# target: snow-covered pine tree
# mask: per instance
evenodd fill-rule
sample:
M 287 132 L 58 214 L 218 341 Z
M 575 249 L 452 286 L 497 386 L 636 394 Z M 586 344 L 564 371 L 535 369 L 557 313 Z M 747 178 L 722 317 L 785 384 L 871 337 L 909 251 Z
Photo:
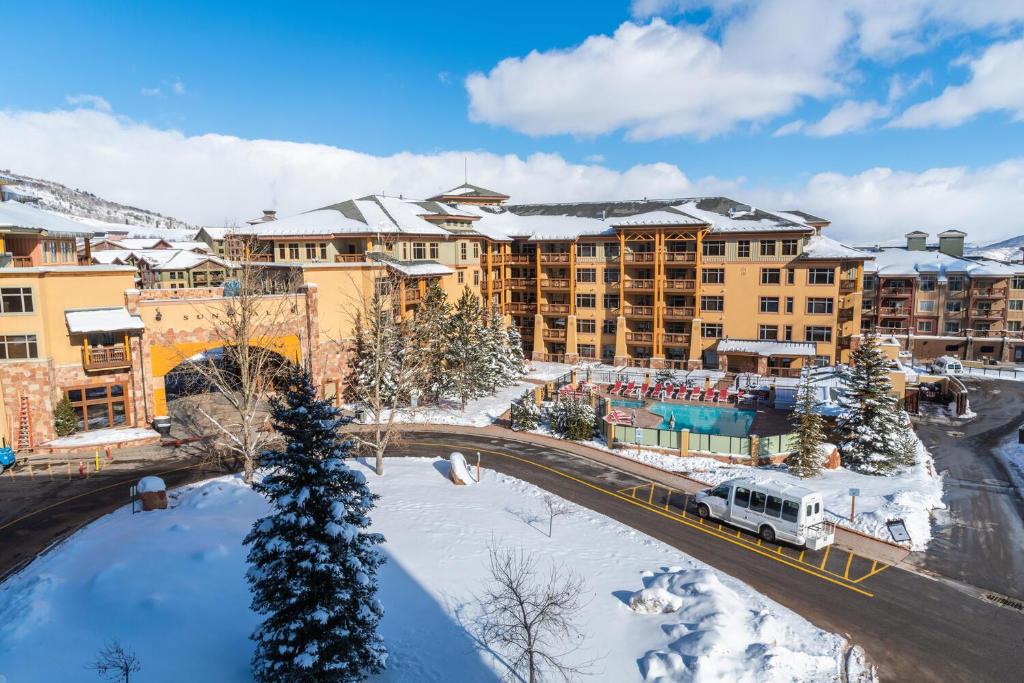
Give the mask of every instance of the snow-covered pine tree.
M 510 417 L 510 426 L 515 431 L 527 431 L 535 428 L 540 424 L 541 418 L 541 413 L 534 400 L 533 392 L 529 392 L 516 400 L 511 404 Z
M 889 375 L 890 363 L 880 348 L 877 336 L 868 334 L 864 337 L 860 345 L 851 355 L 851 366 L 844 371 L 845 395 L 841 400 L 843 411 L 837 422 L 840 452 L 845 466 L 863 473 L 882 475 L 891 473 L 899 467 L 902 459 L 896 447 L 897 439 L 906 426 L 898 398 L 892 392 L 893 387 Z
M 385 559 L 377 547 L 385 541 L 382 535 L 365 531 L 370 525 L 369 513 L 377 496 L 369 491 L 364 476 L 344 463 L 352 448 L 338 431 L 343 421 L 337 409 L 318 398 L 307 374 L 298 370 L 289 378 L 290 388 L 284 396 L 272 398 L 272 415 L 275 428 L 285 441 L 285 449 L 264 451 L 261 461 L 267 475 L 253 487 L 268 498 L 272 512 L 256 522 L 244 542 L 249 546 L 247 578 L 253 594 L 251 609 L 266 618 L 251 636 L 257 645 L 251 666 L 255 679 L 266 682 L 357 681 L 383 670 L 388 652 L 377 630 L 383 611 L 376 597 L 376 572 Z
M 479 298 L 467 286 L 456 304 L 451 320 L 451 334 L 446 356 L 446 363 L 453 386 L 452 393 L 459 399 L 461 409 L 465 410 L 467 401 L 477 398 L 485 394 L 487 387 L 487 362 L 485 345 L 483 339 L 482 313 Z
M 496 307 L 492 309 L 487 317 L 486 324 L 482 330 L 482 336 L 484 363 L 483 377 L 485 388 L 490 392 L 495 391 L 498 387 L 510 384 L 509 378 L 507 336 L 502 318 Z
M 552 430 L 564 438 L 579 441 L 590 440 L 593 436 L 596 414 L 589 401 L 569 395 L 558 399 L 549 410 L 548 418 Z
M 516 324 L 509 325 L 506 332 L 508 340 L 508 364 L 510 377 L 514 377 L 514 381 L 520 380 L 526 372 L 526 362 L 521 335 Z
M 825 440 L 825 425 L 823 417 L 814 411 L 815 401 L 813 386 L 809 375 L 805 375 L 800 386 L 797 402 L 792 418 L 796 440 L 795 449 L 786 459 L 786 464 L 790 472 L 799 477 L 804 478 L 815 476 L 820 473 L 822 465 L 820 447 Z
M 412 321 L 409 348 L 410 352 L 415 353 L 418 357 L 412 365 L 417 369 L 416 385 L 423 403 L 436 403 L 452 392 L 453 384 L 446 364 L 451 335 L 451 307 L 446 294 L 437 281 L 433 281 L 428 285 L 425 296 Z
M 670 368 L 661 368 L 656 371 L 654 379 L 655 383 L 663 383 L 674 382 L 674 371 Z
M 352 361 L 350 382 L 352 386 L 351 393 L 370 410 L 376 410 L 376 403 L 389 408 L 396 393 L 400 390 L 403 347 L 404 343 L 399 326 L 395 323 L 393 311 L 384 297 L 375 295 L 367 305 L 365 313 L 357 311 L 354 323 L 355 349 Z M 371 394 L 375 400 L 366 400 Z
M 57 403 L 54 409 L 54 424 L 55 432 L 58 437 L 64 437 L 75 433 L 78 429 L 77 422 L 77 416 L 73 406 L 67 396 L 63 396 Z

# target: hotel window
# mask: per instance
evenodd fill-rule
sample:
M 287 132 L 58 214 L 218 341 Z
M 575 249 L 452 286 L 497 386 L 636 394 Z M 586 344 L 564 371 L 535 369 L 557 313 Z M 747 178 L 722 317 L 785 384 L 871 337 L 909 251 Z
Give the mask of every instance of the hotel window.
M 604 283 L 614 283 L 619 281 L 619 271 L 614 268 L 609 268 L 604 270 Z
M 1012 299 L 1008 301 L 1008 310 L 1024 310 L 1024 300 L 1018 299 Z
M 596 332 L 596 322 L 592 319 L 579 319 L 577 322 L 577 332 L 580 333 L 591 334 Z
M 716 240 L 712 241 L 707 241 L 703 242 L 702 252 L 704 256 L 725 256 L 725 242 L 720 240 Z
M 582 283 L 596 283 L 596 269 L 592 268 L 578 268 L 576 272 L 576 281 Z
M 458 284 L 464 284 L 464 271 L 461 270 L 457 272 L 457 280 Z
M 962 311 L 962 301 L 946 301 L 946 313 L 958 313 Z
M 620 245 L 608 243 L 604 245 L 604 253 L 606 258 L 618 258 L 620 254 Z
M 435 260 L 439 258 L 439 244 L 435 242 L 429 244 L 429 258 Z M 473 258 L 478 258 L 479 254 L 475 253 Z M 478 246 L 474 251 L 478 253 Z
M 922 278 L 919 283 L 919 291 L 924 292 L 930 292 L 935 291 L 936 287 L 936 280 L 933 278 Z
M 720 312 L 724 310 L 724 297 L 720 296 L 711 296 L 705 295 L 701 297 L 701 308 L 705 311 L 715 311 Z
M 781 253 L 785 256 L 794 256 L 797 254 L 798 244 L 798 240 L 794 239 L 783 239 L 781 242 Z
M 762 285 L 774 284 L 776 285 L 781 283 L 781 271 L 777 268 L 762 268 L 760 272 L 760 281 Z
M 702 337 L 709 339 L 714 339 L 721 338 L 723 334 L 723 327 L 721 324 L 713 323 L 702 323 L 701 328 Z
M 1022 321 L 1007 321 L 1007 331 L 1018 332 L 1022 330 Z
M 297 260 L 300 258 L 299 243 L 288 243 L 288 258 L 291 260 Z
M 286 245 L 283 243 L 278 243 L 278 256 L 280 260 L 284 260 L 286 257 Z
M 750 240 L 739 240 L 737 243 L 737 258 L 749 258 L 751 254 L 751 244 Z
M 784 325 L 784 341 L 792 341 L 793 333 L 793 327 L 790 325 Z
M 957 291 L 962 291 L 964 284 L 962 277 L 949 277 L 947 283 L 947 289 L 952 292 Z
M 71 403 L 77 417 L 79 430 L 86 431 L 126 425 L 129 421 L 128 406 L 126 398 L 126 384 L 111 384 L 98 386 L 79 386 L 65 388 L 64 393 Z
M 794 297 L 786 297 L 785 302 L 785 314 L 792 314 L 794 311 Z
M 321 261 L 322 260 L 327 260 L 328 256 L 327 243 L 322 241 L 318 246 Z
M 591 344 L 582 344 L 578 346 L 578 353 L 581 358 L 590 359 L 595 359 L 596 347 Z
M 795 282 L 795 269 L 791 268 L 786 268 L 786 275 L 787 285 L 793 285 Z
M 422 242 L 414 242 L 413 245 L 413 260 L 421 260 L 426 258 L 426 243 Z
M 596 308 L 596 294 L 590 294 L 576 293 L 576 308 Z
M 776 242 L 773 240 L 760 240 L 759 244 L 760 254 L 762 256 L 774 256 L 776 253 Z
M 770 340 L 774 341 L 778 339 L 778 327 L 773 325 L 765 325 L 761 324 L 758 329 L 758 340 Z
M 711 268 L 702 270 L 702 283 L 707 284 L 724 284 L 725 278 L 725 270 L 721 268 Z
M 831 298 L 808 298 L 806 302 L 806 312 L 809 314 L 830 314 L 833 312 L 834 300 Z
M 37 336 L 33 334 L 29 335 L 6 335 L 0 336 L 0 360 L 10 360 L 33 359 L 38 357 L 38 349 Z
M 863 281 L 864 289 L 867 290 L 871 290 L 875 289 L 875 278 L 865 276 Z
M 779 297 L 760 297 L 760 313 L 779 313 Z
M 478 270 L 474 270 L 473 273 L 473 284 L 475 285 L 479 285 L 480 283 L 480 271 Z
M 34 305 L 31 287 L 4 287 L 0 289 L 0 313 L 30 313 L 34 311 Z
M 805 329 L 805 341 L 810 342 L 831 342 L 832 338 L 832 327 L 814 326 L 807 326 Z
M 479 259 L 480 251 L 480 245 L 478 242 L 474 242 L 473 245 L 473 258 L 475 259 Z
M 616 331 L 616 320 L 604 320 L 602 323 L 602 334 L 614 334 Z
M 459 242 L 460 254 L 460 259 L 464 261 L 468 259 L 468 244 L 464 241 Z
M 808 284 L 815 285 L 830 285 L 834 284 L 835 272 L 833 268 L 810 268 L 808 271 Z
M 1024 276 L 1014 276 L 1011 281 L 1010 285 L 1011 289 L 1019 290 L 1024 289 Z
M 974 327 L 975 333 L 987 333 L 991 331 L 991 323 L 985 322 L 983 323 L 976 323 Z
M 316 243 L 309 242 L 305 244 L 305 248 L 306 260 L 316 260 L 317 254 L 317 247 Z
M 921 312 L 926 312 L 931 313 L 935 311 L 936 302 L 933 300 L 922 300 L 918 302 L 918 310 Z
M 917 332 L 927 332 L 929 333 L 933 331 L 933 320 L 918 320 L 917 323 Z
M 589 258 L 597 256 L 597 247 L 596 243 L 579 243 L 576 247 L 578 257 Z
M 618 309 L 620 305 L 619 296 L 615 295 L 606 294 L 603 298 L 603 307 L 606 309 Z

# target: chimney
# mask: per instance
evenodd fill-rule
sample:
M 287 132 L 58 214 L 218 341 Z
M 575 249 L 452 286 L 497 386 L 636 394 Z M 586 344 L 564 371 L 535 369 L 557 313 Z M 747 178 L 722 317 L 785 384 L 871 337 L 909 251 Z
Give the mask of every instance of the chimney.
M 939 233 L 939 251 L 944 254 L 957 257 L 962 257 L 964 248 L 964 240 L 966 233 L 959 230 L 952 229 Z
M 927 248 L 926 241 L 927 243 L 928 234 L 921 231 L 913 231 L 905 234 L 906 240 L 906 247 L 908 251 L 925 251 Z
M 267 222 L 276 220 L 276 210 L 263 210 L 263 221 Z

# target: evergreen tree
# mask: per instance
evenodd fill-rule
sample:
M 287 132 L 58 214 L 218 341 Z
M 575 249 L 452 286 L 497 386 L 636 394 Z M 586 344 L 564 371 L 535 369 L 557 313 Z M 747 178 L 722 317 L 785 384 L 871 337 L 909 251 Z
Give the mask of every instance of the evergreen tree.
M 483 375 L 483 383 L 487 390 L 491 392 L 495 391 L 498 387 L 510 384 L 507 361 L 508 351 L 507 347 L 508 341 L 502 318 L 497 309 L 493 308 L 487 318 L 487 323 L 481 332 L 482 336 L 484 362 Z
M 664 384 L 670 382 L 674 383 L 674 374 L 672 368 L 661 368 L 656 371 L 654 379 L 655 384 L 660 383 Z
M 866 335 L 859 346 L 851 355 L 851 366 L 844 371 L 845 395 L 841 400 L 843 411 L 838 420 L 839 446 L 844 466 L 867 474 L 887 474 L 896 471 L 903 459 L 896 446 L 898 438 L 906 427 L 899 400 L 892 392 L 893 387 L 889 375 L 890 363 L 880 348 L 877 335 Z
M 269 499 L 271 514 L 257 520 L 244 542 L 249 546 L 247 578 L 253 593 L 252 610 L 266 617 L 251 637 L 257 643 L 251 666 L 255 679 L 268 682 L 358 681 L 385 668 L 387 652 L 377 630 L 383 611 L 375 596 L 377 590 L 376 571 L 385 560 L 377 546 L 385 541 L 381 534 L 365 532 L 370 524 L 369 513 L 377 496 L 369 492 L 364 475 L 349 468 L 343 460 L 353 449 L 338 431 L 343 422 L 337 409 L 318 398 L 307 373 L 295 371 L 285 396 L 272 398 L 272 415 L 275 428 L 285 441 L 285 449 L 264 451 L 261 463 L 268 473 L 254 488 Z
M 459 399 L 461 409 L 465 410 L 466 403 L 485 394 L 488 388 L 486 346 L 483 338 L 482 313 L 479 299 L 467 286 L 457 303 L 451 319 L 451 334 L 446 356 L 446 363 L 453 386 L 453 394 Z
M 55 431 L 58 437 L 64 437 L 73 434 L 77 431 L 77 416 L 71 403 L 67 396 L 63 396 L 57 403 L 54 410 L 54 423 Z
M 794 431 L 796 439 L 795 451 L 788 456 L 786 461 L 789 471 L 799 477 L 804 478 L 815 476 L 820 473 L 822 467 L 820 448 L 825 439 L 825 425 L 823 417 L 814 411 L 815 401 L 813 386 L 809 376 L 805 375 L 799 391 L 797 405 L 793 413 Z
M 350 403 L 359 402 L 359 366 L 366 353 L 364 341 L 365 337 L 362 316 L 360 311 L 356 311 L 353 323 L 353 343 L 350 361 L 348 365 L 348 376 L 343 393 L 343 398 Z
M 596 414 L 589 401 L 572 396 L 566 396 L 557 400 L 549 411 L 549 422 L 552 430 L 564 438 L 579 441 L 590 440 L 593 436 Z
M 517 326 L 513 322 L 507 329 L 508 364 L 510 377 L 513 377 L 515 382 L 519 380 L 526 374 L 526 362 L 521 335 Z
M 417 369 L 416 386 L 420 393 L 422 401 L 426 403 L 436 403 L 452 392 L 453 384 L 451 376 L 447 368 L 447 360 L 451 338 L 451 308 L 444 290 L 435 279 L 428 287 L 424 299 L 418 308 L 411 324 L 409 348 L 409 352 L 418 355 L 412 365 Z
M 353 386 L 352 393 L 365 403 L 389 405 L 400 390 L 404 344 L 400 326 L 396 324 L 393 310 L 383 296 L 374 295 L 368 305 L 365 316 L 360 312 L 356 313 L 354 334 L 356 339 L 350 382 Z M 372 394 L 375 400 L 370 401 L 364 400 Z M 375 409 L 375 405 L 371 405 L 369 409 Z
M 527 431 L 536 428 L 540 423 L 541 417 L 541 413 L 534 401 L 533 393 L 529 392 L 515 401 L 511 404 L 510 418 L 510 426 L 515 431 Z

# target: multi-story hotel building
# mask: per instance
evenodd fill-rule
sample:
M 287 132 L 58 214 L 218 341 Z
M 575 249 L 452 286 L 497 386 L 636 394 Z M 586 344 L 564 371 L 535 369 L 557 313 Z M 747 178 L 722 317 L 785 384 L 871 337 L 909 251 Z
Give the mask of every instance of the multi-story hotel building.
M 938 245 L 927 245 L 928 233 L 917 231 L 907 233 L 905 247 L 863 247 L 873 259 L 866 264 L 861 329 L 896 336 L 913 355 L 923 358 L 951 355 L 964 359 L 1024 362 L 1024 264 L 1013 264 L 963 255 L 965 232 L 948 230 L 938 234 Z

